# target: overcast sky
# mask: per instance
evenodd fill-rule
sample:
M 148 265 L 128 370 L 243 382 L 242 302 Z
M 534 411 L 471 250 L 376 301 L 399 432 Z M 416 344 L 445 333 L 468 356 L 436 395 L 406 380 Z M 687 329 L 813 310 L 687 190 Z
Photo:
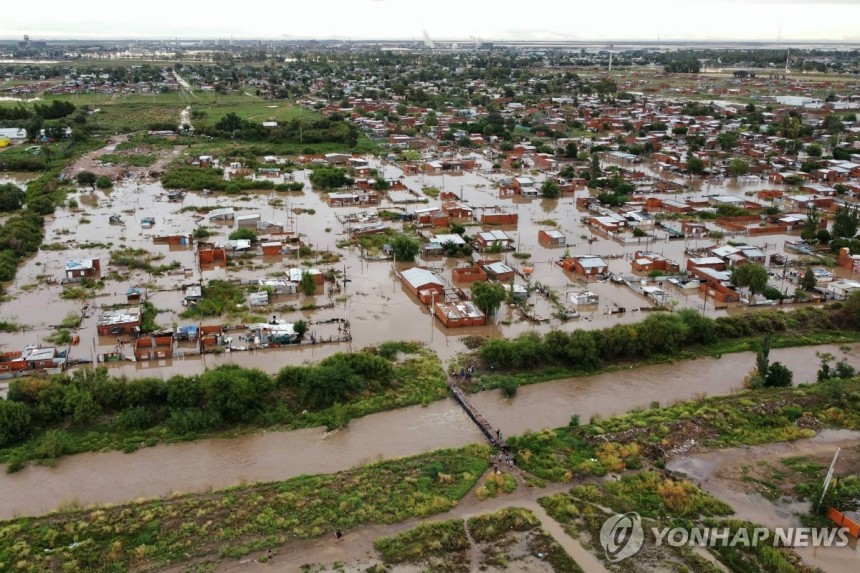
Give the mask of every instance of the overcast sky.
M 319 1 L 285 0 L 276 1 L 260 0 L 201 2 L 174 0 L 147 0 L 143 2 L 44 0 L 37 2 L 4 1 L 0 14 L 0 38 L 17 39 L 26 33 L 34 39 L 88 38 L 309 38 L 326 39 L 421 38 L 425 29 L 432 39 L 558 39 L 581 40 L 623 39 L 655 41 L 659 39 L 724 40 L 799 40 L 860 41 L 860 0 L 534 0 L 530 1 L 442 0 L 327 0 Z

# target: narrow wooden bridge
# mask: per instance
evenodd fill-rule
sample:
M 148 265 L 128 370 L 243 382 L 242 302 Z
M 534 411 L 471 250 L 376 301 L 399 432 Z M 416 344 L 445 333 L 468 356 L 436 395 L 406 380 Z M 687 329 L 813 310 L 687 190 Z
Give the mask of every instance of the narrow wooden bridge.
M 495 430 L 484 417 L 471 403 L 464 392 L 454 381 L 449 379 L 448 383 L 448 387 L 453 397 L 466 413 L 469 417 L 478 427 L 492 445 L 507 451 L 508 447 L 504 439 L 499 437 L 498 430 Z

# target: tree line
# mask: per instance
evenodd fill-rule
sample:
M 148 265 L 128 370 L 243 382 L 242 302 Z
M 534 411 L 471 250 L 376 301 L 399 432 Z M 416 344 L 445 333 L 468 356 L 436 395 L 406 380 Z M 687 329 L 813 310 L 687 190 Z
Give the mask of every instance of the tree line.
M 388 358 L 368 352 L 336 354 L 313 366 L 288 366 L 273 377 L 257 369 L 249 369 L 234 365 L 224 365 L 195 376 L 174 376 L 166 380 L 155 378 L 128 380 L 110 377 L 106 368 L 76 370 L 72 373 L 51 378 L 25 378 L 11 382 L 7 400 L 0 400 L 0 447 L 8 447 L 47 430 L 56 429 L 85 429 L 105 423 L 119 432 L 136 431 L 161 426 L 176 435 L 186 435 L 251 423 L 269 424 L 288 420 L 304 410 L 314 412 L 347 402 L 361 395 L 377 393 L 390 386 L 395 378 L 395 368 Z
M 311 122 L 301 122 L 295 119 L 276 127 L 264 127 L 261 123 L 244 120 L 235 113 L 231 112 L 220 119 L 213 127 L 205 126 L 198 128 L 199 133 L 210 136 L 237 139 L 248 141 L 266 141 L 274 143 L 299 143 L 310 144 L 331 142 L 344 144 L 353 148 L 358 142 L 359 133 L 356 127 L 344 121 L 342 117 L 329 117 L 317 119 Z
M 691 309 L 685 309 L 678 312 L 653 314 L 635 324 L 619 325 L 599 330 L 552 331 L 544 335 L 528 333 L 513 339 L 490 339 L 479 349 L 479 356 L 489 368 L 504 370 L 524 370 L 554 365 L 585 372 L 592 372 L 620 361 L 644 360 L 662 356 L 673 356 L 690 347 L 779 332 L 826 331 L 836 328 L 856 328 L 860 323 L 860 297 L 855 296 L 843 305 L 835 305 L 829 309 L 808 308 L 789 313 L 775 311 L 754 313 L 710 319 Z

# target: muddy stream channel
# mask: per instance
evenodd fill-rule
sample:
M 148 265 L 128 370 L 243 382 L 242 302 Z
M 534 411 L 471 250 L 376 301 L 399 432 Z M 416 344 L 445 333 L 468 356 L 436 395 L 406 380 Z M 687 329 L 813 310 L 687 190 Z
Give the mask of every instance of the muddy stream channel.
M 60 459 L 54 467 L 32 466 L 16 473 L 0 475 L 0 518 L 45 513 L 66 504 L 114 504 L 136 499 L 221 488 L 244 482 L 283 480 L 301 474 L 336 472 L 379 459 L 403 456 L 483 441 L 481 434 L 452 399 L 445 399 L 424 407 L 418 406 L 370 415 L 353 421 L 343 430 L 327 433 L 322 428 L 285 432 L 264 432 L 227 439 L 213 439 L 141 449 L 133 453 L 111 452 L 81 454 Z M 553 381 L 520 388 L 515 398 L 505 400 L 497 390 L 473 396 L 473 402 L 489 421 L 507 435 L 567 425 L 573 413 L 585 421 L 595 414 L 608 417 L 659 401 L 662 405 L 703 395 L 723 395 L 739 388 L 754 362 L 754 353 L 744 353 L 651 366 L 583 378 Z M 795 372 L 795 382 L 814 380 L 818 362 L 816 350 L 843 355 L 835 345 L 772 350 L 771 361 L 781 361 Z M 855 344 L 846 357 L 853 366 L 860 366 L 860 350 Z
M 837 447 L 856 447 L 860 440 L 860 432 L 843 430 L 823 430 L 815 437 L 790 443 L 779 443 L 714 451 L 675 458 L 667 465 L 668 469 L 684 473 L 704 489 L 734 509 L 736 518 L 774 528 L 802 527 L 798 515 L 809 511 L 809 502 L 787 501 L 782 500 L 772 501 L 757 492 L 748 492 L 731 476 L 740 467 L 750 467 L 796 456 L 811 456 L 830 460 Z M 807 564 L 820 568 L 827 573 L 844 573 L 860 570 L 860 551 L 856 543 L 847 547 L 794 548 Z M 837 476 L 841 467 L 837 462 Z

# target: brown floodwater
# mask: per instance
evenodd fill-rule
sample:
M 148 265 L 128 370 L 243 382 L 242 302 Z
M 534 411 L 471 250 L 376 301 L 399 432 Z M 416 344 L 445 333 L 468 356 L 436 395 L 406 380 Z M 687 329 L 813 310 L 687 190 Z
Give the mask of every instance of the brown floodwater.
M 774 502 L 755 492 L 750 493 L 743 491 L 737 481 L 722 478 L 720 473 L 745 465 L 752 466 L 760 462 L 773 463 L 777 460 L 795 456 L 831 456 L 838 446 L 855 445 L 860 438 L 860 433 L 844 430 L 823 430 L 813 438 L 787 443 L 766 444 L 761 446 L 735 448 L 681 456 L 671 461 L 666 467 L 675 471 L 683 472 L 707 491 L 733 508 L 737 518 L 773 528 L 802 527 L 799 515 L 809 512 L 809 502 Z M 795 548 L 807 564 L 819 568 L 827 573 L 843 573 L 860 569 L 860 552 L 856 544 L 846 547 Z
M 519 213 L 519 227 L 505 230 L 516 240 L 517 250 L 533 255 L 525 264 L 506 253 L 502 258 L 515 269 L 528 264 L 534 268 L 533 280 L 551 288 L 564 299 L 569 291 L 586 287 L 600 295 L 600 303 L 565 324 L 553 316 L 554 308 L 544 295 L 532 294 L 530 313 L 546 320 L 538 324 L 527 321 L 511 308 L 502 308 L 494 325 L 465 329 L 445 329 L 398 283 L 391 261 L 370 262 L 361 260 L 357 249 L 337 249 L 336 243 L 347 237 L 338 217 L 370 208 L 330 207 L 309 186 L 302 194 L 261 191 L 241 196 L 188 192 L 181 203 L 168 202 L 160 183 L 144 179 L 123 181 L 110 190 L 82 190 L 74 196 L 80 206 L 76 209 L 61 208 L 47 223 L 45 244 L 56 244 L 64 250 L 42 250 L 25 262 L 8 290 L 12 298 L 0 305 L 0 318 L 26 326 L 17 333 L 0 333 L 0 350 L 15 351 L 27 344 L 43 343 L 66 314 L 80 313 L 85 302 L 95 306 L 79 329 L 81 343 L 71 349 L 71 358 L 88 359 L 113 349 L 116 339 L 96 336 L 95 326 L 100 307 L 124 302 L 127 287 L 147 284 L 152 302 L 161 310 L 156 323 L 167 328 L 193 323 L 178 316 L 184 309 L 179 285 L 203 279 L 257 279 L 302 263 L 290 258 L 255 259 L 252 266 L 197 269 L 193 251 L 151 243 L 156 235 L 187 233 L 200 224 L 201 218 L 185 206 L 232 207 L 244 213 L 260 213 L 264 219 L 282 222 L 316 250 L 332 250 L 343 258 L 333 265 L 319 265 L 345 272 L 349 281 L 342 298 L 314 297 L 316 304 L 336 303 L 334 308 L 309 312 L 278 312 L 266 307 L 257 312 L 264 317 L 274 313 L 287 320 L 305 319 L 313 322 L 342 317 L 350 321 L 353 342 L 268 352 L 223 354 L 219 356 L 178 358 L 155 363 L 122 363 L 112 365 L 116 373 L 130 377 L 197 373 L 216 364 L 231 363 L 260 367 L 271 373 L 288 364 L 317 360 L 332 353 L 402 338 L 424 342 L 446 360 L 465 350 L 460 338 L 467 335 L 512 337 L 529 331 L 592 329 L 641 320 L 643 315 L 631 310 L 650 305 L 649 301 L 626 286 L 609 283 L 584 283 L 583 279 L 562 271 L 554 262 L 566 250 L 539 246 L 538 231 L 553 226 L 566 234 L 570 254 L 595 254 L 613 258 L 608 261 L 611 271 L 630 276 L 629 261 L 636 250 L 649 249 L 684 263 L 683 248 L 709 245 L 707 240 L 669 241 L 666 232 L 657 229 L 653 238 L 638 244 L 622 244 L 592 233 L 582 222 L 587 213 L 576 208 L 573 197 L 556 200 L 499 197 L 496 187 L 500 176 L 491 173 L 484 161 L 479 172 L 440 176 L 404 176 L 401 181 L 416 191 L 431 185 L 457 194 L 472 207 L 501 207 Z M 155 264 L 179 263 L 187 272 L 156 277 L 142 271 L 129 272 L 127 279 L 109 280 L 98 296 L 87 301 L 62 300 L 60 284 L 46 284 L 45 277 L 60 278 L 67 259 L 100 257 L 104 275 L 115 269 L 109 264 L 110 252 L 122 246 L 146 249 L 163 258 Z M 709 193 L 743 195 L 774 186 L 765 182 L 743 185 L 727 182 L 719 185 L 679 179 L 689 186 L 681 196 L 698 196 Z M 696 294 L 665 285 L 675 308 L 694 308 L 710 316 L 725 315 Z M 451 285 L 450 268 L 464 263 L 437 257 L 417 262 L 439 269 L 443 278 Z M 752 238 L 749 242 L 770 252 L 782 251 L 786 235 Z M 395 165 L 368 158 L 388 179 L 402 177 L 402 171 Z M 333 325 L 312 325 L 312 331 L 323 339 L 338 334 Z M 213 225 L 214 240 L 226 240 L 233 227 Z M 306 301 L 299 297 L 281 298 L 274 304 L 302 306 Z M 401 206 L 384 201 L 380 208 L 413 210 L 417 205 Z M 152 229 L 142 229 L 141 218 L 154 216 L 156 223 Z M 635 168 L 664 179 L 673 177 L 652 171 L 646 166 Z M 122 226 L 108 223 L 112 213 L 122 217 Z M 294 172 L 297 181 L 307 181 L 307 171 Z M 617 306 L 629 309 L 625 314 L 606 313 Z M 775 278 L 773 284 L 781 289 L 794 287 Z M 316 213 L 296 215 L 295 209 L 313 209 Z M 205 324 L 225 322 L 221 319 L 206 319 Z
M 229 439 L 213 439 L 142 449 L 129 455 L 118 452 L 80 454 L 59 459 L 55 467 L 30 466 L 18 473 L 0 475 L 0 518 L 44 513 L 67 503 L 94 504 L 119 503 L 133 499 L 220 488 L 243 482 L 282 480 L 301 474 L 335 472 L 380 459 L 409 455 L 483 441 L 480 432 L 451 399 L 372 415 L 351 421 L 345 429 L 330 433 L 315 429 L 286 432 L 266 432 Z M 610 416 L 658 401 L 664 405 L 701 394 L 720 395 L 739 388 L 754 362 L 754 354 L 747 352 L 727 356 L 648 366 L 631 371 L 544 383 L 521 388 L 513 399 L 503 399 L 497 391 L 479 394 L 472 399 L 481 412 L 506 435 L 566 425 L 572 414 L 579 414 L 584 423 L 593 415 Z M 817 363 L 815 351 L 840 352 L 835 346 L 772 350 L 771 361 L 779 360 L 794 370 L 796 382 L 813 379 Z M 848 356 L 849 363 L 860 366 L 856 345 Z

